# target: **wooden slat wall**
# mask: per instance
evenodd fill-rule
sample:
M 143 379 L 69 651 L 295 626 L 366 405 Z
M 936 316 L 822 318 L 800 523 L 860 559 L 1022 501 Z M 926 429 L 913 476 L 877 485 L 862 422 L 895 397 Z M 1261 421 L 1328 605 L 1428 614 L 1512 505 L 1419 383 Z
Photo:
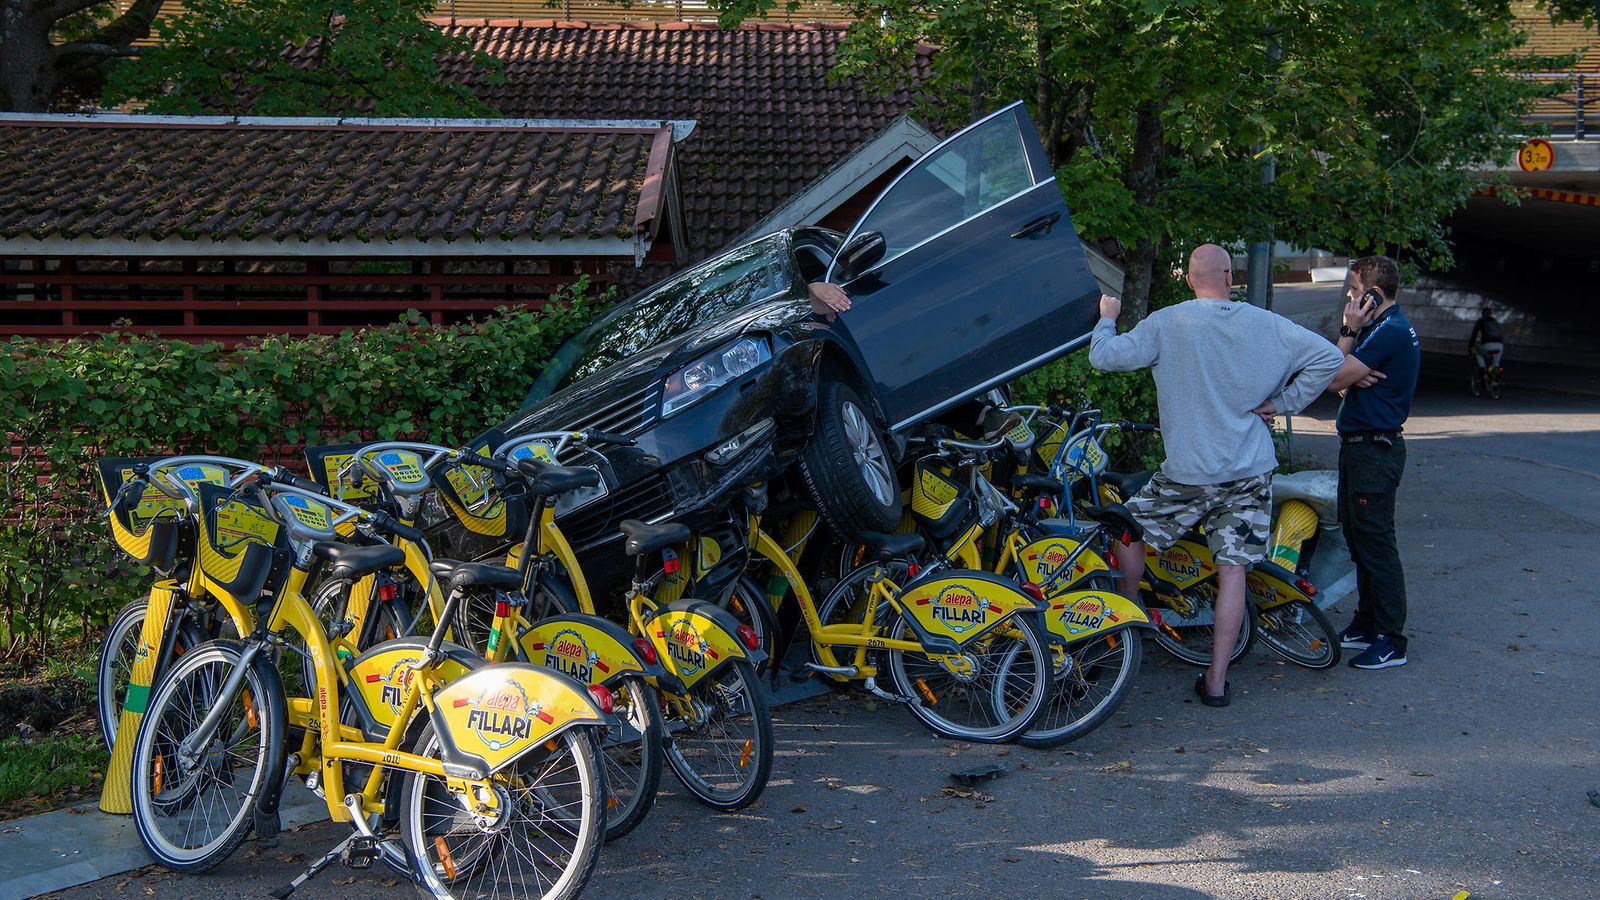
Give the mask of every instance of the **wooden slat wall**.
M 717 14 L 702 0 L 636 0 L 630 3 L 594 0 L 490 0 L 440 0 L 435 7 L 435 16 L 460 20 L 551 20 L 593 22 L 716 22 Z M 791 11 L 784 0 L 780 0 L 764 21 L 791 23 L 840 23 L 854 21 L 846 6 L 826 0 L 803 0 Z M 162 10 L 162 15 L 177 15 L 185 9 L 182 0 L 166 0 Z M 116 0 L 119 11 L 131 4 L 132 0 Z

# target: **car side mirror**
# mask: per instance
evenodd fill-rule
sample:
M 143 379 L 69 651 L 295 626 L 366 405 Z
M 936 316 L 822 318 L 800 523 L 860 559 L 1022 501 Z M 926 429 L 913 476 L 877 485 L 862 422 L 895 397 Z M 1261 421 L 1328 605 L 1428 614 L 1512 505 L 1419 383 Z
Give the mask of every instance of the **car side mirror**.
M 849 281 L 882 259 L 886 251 L 886 242 L 881 232 L 864 232 L 856 235 L 840 249 L 835 262 L 835 281 L 841 283 Z

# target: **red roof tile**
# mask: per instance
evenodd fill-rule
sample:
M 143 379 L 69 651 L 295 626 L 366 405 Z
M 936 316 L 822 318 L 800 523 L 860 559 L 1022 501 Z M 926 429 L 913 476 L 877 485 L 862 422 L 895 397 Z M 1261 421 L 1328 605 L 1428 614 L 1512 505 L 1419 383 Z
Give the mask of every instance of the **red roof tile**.
M 923 55 L 901 89 L 884 96 L 857 82 L 827 78 L 845 31 L 844 25 L 792 25 L 765 23 L 727 31 L 705 23 L 586 24 L 525 21 L 520 25 L 455 23 L 445 30 L 470 38 L 478 48 L 505 61 L 505 83 L 478 87 L 479 94 L 504 116 L 546 117 L 695 119 L 698 127 L 677 149 L 690 259 L 698 259 L 718 250 L 912 106 L 914 86 L 927 75 L 930 55 Z
M 307 124 L 306 120 L 253 120 L 249 125 L 216 120 L 107 121 L 90 118 L 0 118 L 0 239 L 210 240 L 475 242 L 634 237 L 638 222 L 655 214 L 639 206 L 654 143 L 659 156 L 670 144 L 663 129 L 506 127 L 513 123 L 380 124 L 349 120 L 341 124 Z

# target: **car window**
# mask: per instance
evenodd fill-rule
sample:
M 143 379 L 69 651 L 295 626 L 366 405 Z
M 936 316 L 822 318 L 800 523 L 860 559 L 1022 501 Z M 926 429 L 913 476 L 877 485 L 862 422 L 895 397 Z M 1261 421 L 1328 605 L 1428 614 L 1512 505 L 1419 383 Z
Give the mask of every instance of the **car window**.
M 856 229 L 856 233 L 881 232 L 887 245 L 884 262 L 942 232 L 1003 202 L 1034 184 L 1016 115 L 1003 113 L 983 122 L 916 163 L 915 167 L 883 194 Z
M 535 400 L 571 383 L 598 372 L 649 347 L 685 333 L 738 308 L 789 289 L 793 280 L 784 262 L 781 235 L 774 235 L 727 253 L 657 285 L 621 304 L 570 342 L 534 387 Z M 553 372 L 563 359 L 571 360 L 569 368 Z

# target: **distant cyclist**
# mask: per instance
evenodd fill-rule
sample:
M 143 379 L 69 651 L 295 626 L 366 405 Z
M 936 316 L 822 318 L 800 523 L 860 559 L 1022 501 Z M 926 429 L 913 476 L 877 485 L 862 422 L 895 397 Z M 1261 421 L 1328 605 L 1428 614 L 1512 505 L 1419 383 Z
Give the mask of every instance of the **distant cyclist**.
M 1480 318 L 1475 322 L 1469 341 L 1469 352 L 1474 356 L 1478 370 L 1482 371 L 1490 366 L 1500 366 L 1504 348 L 1501 326 L 1493 316 L 1491 308 L 1486 306 L 1482 309 Z

